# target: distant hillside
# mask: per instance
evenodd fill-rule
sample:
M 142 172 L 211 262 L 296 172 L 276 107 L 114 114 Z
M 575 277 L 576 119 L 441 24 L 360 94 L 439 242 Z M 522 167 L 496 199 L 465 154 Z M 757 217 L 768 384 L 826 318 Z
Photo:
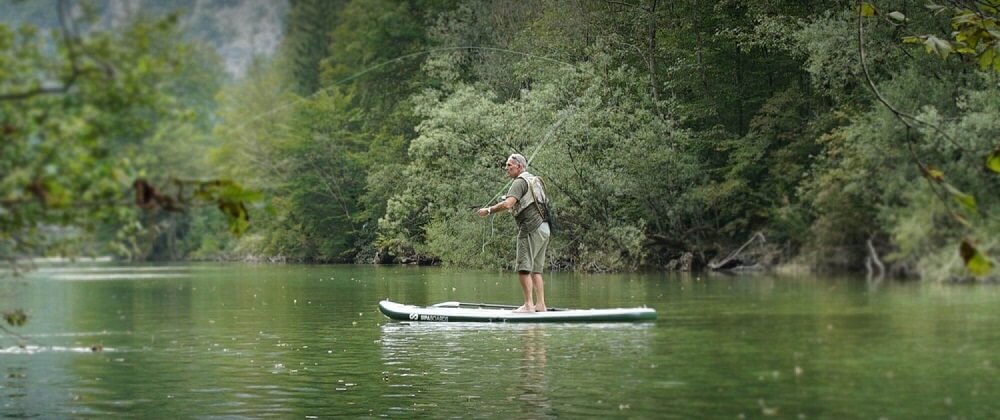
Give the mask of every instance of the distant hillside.
M 283 25 L 288 6 L 288 0 L 104 0 L 92 2 L 96 6 L 101 26 L 118 27 L 140 16 L 159 16 L 178 11 L 182 27 L 190 38 L 202 41 L 214 47 L 222 58 L 230 75 L 240 78 L 254 56 L 268 56 L 274 53 L 283 36 Z M 13 26 L 26 23 L 45 28 L 58 26 L 57 0 L 0 0 L 0 22 Z M 83 12 L 77 1 L 69 1 L 73 6 L 73 14 L 79 16 Z

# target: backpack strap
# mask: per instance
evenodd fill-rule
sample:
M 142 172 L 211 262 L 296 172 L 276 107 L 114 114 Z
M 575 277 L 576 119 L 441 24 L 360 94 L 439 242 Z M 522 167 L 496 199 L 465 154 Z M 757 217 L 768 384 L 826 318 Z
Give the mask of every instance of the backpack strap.
M 541 218 L 545 223 L 546 217 L 540 206 L 541 204 L 535 195 L 533 191 L 532 182 L 528 182 L 525 180 L 528 185 L 529 189 L 529 194 L 531 194 L 533 203 Z M 544 190 L 544 183 L 541 177 L 536 177 L 543 186 L 543 192 Z

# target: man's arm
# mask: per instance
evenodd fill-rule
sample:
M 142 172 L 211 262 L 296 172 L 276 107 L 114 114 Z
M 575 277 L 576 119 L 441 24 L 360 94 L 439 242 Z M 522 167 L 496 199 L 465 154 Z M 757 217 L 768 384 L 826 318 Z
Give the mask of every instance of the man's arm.
M 517 203 L 517 198 L 509 195 L 506 199 L 492 206 L 478 209 L 477 212 L 480 216 L 486 216 L 493 213 L 497 213 L 510 210 Z

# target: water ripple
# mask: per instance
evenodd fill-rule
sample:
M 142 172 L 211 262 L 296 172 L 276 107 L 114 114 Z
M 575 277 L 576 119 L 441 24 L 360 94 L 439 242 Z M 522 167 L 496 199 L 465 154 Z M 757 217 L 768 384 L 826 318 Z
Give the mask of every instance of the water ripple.
M 0 354 L 18 354 L 29 355 L 52 352 L 57 353 L 89 353 L 112 352 L 118 351 L 117 349 L 109 347 L 97 346 L 69 347 L 59 346 L 19 345 L 5 348 L 0 348 Z

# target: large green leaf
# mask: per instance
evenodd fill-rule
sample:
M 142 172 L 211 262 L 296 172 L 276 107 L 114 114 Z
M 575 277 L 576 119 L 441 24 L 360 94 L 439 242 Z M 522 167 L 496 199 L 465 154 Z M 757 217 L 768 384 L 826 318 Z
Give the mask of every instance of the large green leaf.
M 959 190 L 950 184 L 946 183 L 941 183 L 952 196 L 955 201 L 964 208 L 973 214 L 977 214 L 978 210 L 976 200 L 974 196 L 965 193 Z
M 980 55 L 978 59 L 979 66 L 983 70 L 987 70 L 993 63 L 994 59 L 996 56 L 996 52 L 992 47 L 983 51 Z
M 929 10 L 930 10 L 934 13 L 939 13 L 948 10 L 948 6 L 939 5 L 931 3 L 929 3 L 924 6 Z
M 249 226 L 249 214 L 245 204 L 261 200 L 263 196 L 261 192 L 244 188 L 239 184 L 231 180 L 212 180 L 210 181 L 199 181 L 194 197 L 199 200 L 209 202 L 215 202 L 220 211 L 226 216 L 231 232 L 238 235 L 243 233 Z
M 999 146 L 987 156 L 986 167 L 990 170 L 996 173 L 1000 173 L 1000 146 Z
M 938 55 L 942 58 L 947 58 L 952 53 L 954 49 L 950 42 L 932 35 L 928 35 L 924 41 L 925 50 L 929 53 Z
M 934 181 L 939 183 L 943 182 L 944 178 L 944 172 L 932 165 L 928 165 L 924 170 L 924 175 L 928 178 Z
M 979 16 L 975 13 L 971 11 L 966 12 L 955 15 L 952 19 L 952 26 L 956 29 L 964 25 L 973 25 L 978 26 L 978 24 L 981 20 Z
M 970 241 L 966 239 L 960 245 L 960 255 L 969 271 L 976 276 L 983 276 L 990 273 L 993 267 L 993 263 L 974 246 Z
M 249 226 L 249 215 L 243 203 L 244 202 L 223 200 L 219 202 L 218 207 L 227 217 L 229 228 L 232 233 L 238 235 L 242 234 Z
M 861 16 L 868 17 L 874 16 L 877 13 L 873 5 L 867 2 L 863 2 L 860 7 Z

